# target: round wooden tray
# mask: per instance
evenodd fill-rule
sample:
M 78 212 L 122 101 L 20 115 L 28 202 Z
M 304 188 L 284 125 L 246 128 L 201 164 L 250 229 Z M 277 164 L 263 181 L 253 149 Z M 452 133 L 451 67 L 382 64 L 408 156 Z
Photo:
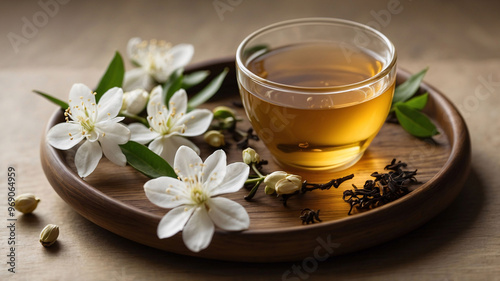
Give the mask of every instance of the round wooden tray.
M 354 179 L 343 184 L 337 189 L 310 192 L 290 199 L 286 208 L 277 197 L 265 195 L 262 187 L 250 203 L 242 198 L 249 191 L 243 188 L 239 192 L 225 196 L 242 204 L 248 211 L 251 221 L 250 228 L 242 232 L 228 232 L 217 230 L 209 247 L 198 253 L 191 252 L 184 246 L 180 233 L 171 238 L 159 240 L 155 231 L 161 218 L 168 210 L 157 207 L 146 198 L 142 185 L 149 179 L 129 166 L 119 167 L 103 158 L 94 173 L 83 180 L 78 177 L 74 163 L 75 149 L 61 152 L 47 144 L 44 137 L 41 144 L 41 160 L 44 171 L 54 190 L 77 212 L 94 223 L 121 236 L 143 244 L 175 253 L 219 260 L 257 262 L 294 261 L 309 258 L 323 259 L 328 256 L 343 254 L 376 245 L 402 235 L 420 226 L 447 207 L 460 191 L 468 174 L 470 163 L 470 140 L 466 125 L 454 106 L 440 92 L 423 82 L 420 92 L 429 92 L 430 96 L 425 112 L 438 125 L 440 134 L 434 138 L 435 142 L 426 142 L 410 135 L 397 124 L 386 123 L 361 160 L 350 169 L 339 173 L 302 175 L 310 182 L 320 182 L 354 173 Z M 349 205 L 342 200 L 342 194 L 345 189 L 351 189 L 351 183 L 361 187 L 373 171 L 380 171 L 394 158 L 407 162 L 409 169 L 418 169 L 417 179 L 421 182 L 411 193 L 393 202 L 372 210 L 360 212 L 354 210 L 352 215 L 348 215 Z M 236 79 L 233 59 L 222 59 L 192 66 L 185 71 L 210 70 L 212 78 L 226 67 L 231 69 L 218 95 L 202 106 L 210 109 L 218 105 L 232 106 L 233 102 L 240 101 Z M 322 222 L 303 226 L 299 217 L 302 208 L 320 209 Z M 251 141 L 250 145 L 271 163 L 263 168 L 267 172 L 282 169 L 273 162 L 269 153 L 260 141 Z M 234 143 L 225 148 L 229 162 L 241 161 L 241 152 Z M 193 140 L 200 146 L 203 160 L 214 151 L 198 137 Z M 62 110 L 57 110 L 50 119 L 46 130 L 63 120 Z M 246 119 L 237 126 L 244 130 L 250 127 L 243 110 L 238 107 L 238 114 Z M 409 73 L 398 69 L 397 84 L 409 78 Z

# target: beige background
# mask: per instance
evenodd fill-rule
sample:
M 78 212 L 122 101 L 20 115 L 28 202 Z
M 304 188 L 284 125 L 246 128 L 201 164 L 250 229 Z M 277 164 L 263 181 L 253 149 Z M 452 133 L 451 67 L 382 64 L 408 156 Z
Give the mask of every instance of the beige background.
M 44 19 L 43 10 L 37 1 L 0 1 L 0 127 L 2 132 L 0 147 L 0 225 L 6 224 L 7 214 L 6 168 L 13 165 L 17 171 L 17 193 L 33 192 L 43 199 L 34 216 L 17 216 L 16 274 L 8 274 L 6 262 L 8 229 L 0 227 L 0 280 L 19 280 L 137 280 L 170 279 L 205 280 L 214 279 L 280 279 L 284 271 L 290 269 L 293 263 L 265 264 L 231 263 L 190 258 L 159 251 L 125 240 L 85 220 L 64 203 L 51 188 L 42 171 L 39 160 L 39 145 L 46 121 L 55 109 L 53 105 L 31 93 L 32 89 L 43 90 L 65 100 L 72 84 L 78 81 L 94 86 L 116 49 L 125 54 L 125 46 L 130 37 L 165 39 L 174 43 L 191 43 L 196 47 L 193 62 L 234 55 L 237 46 L 244 36 L 258 28 L 281 20 L 315 16 L 344 18 L 366 23 L 376 20 L 375 16 L 395 1 L 299 1 L 295 0 L 273 1 L 227 0 L 211 1 L 71 1 L 58 7 L 56 12 Z M 434 1 L 400 0 L 401 12 L 385 19 L 381 29 L 397 46 L 400 67 L 416 72 L 427 65 L 430 69 L 425 80 L 443 92 L 458 106 L 470 129 L 472 140 L 472 173 L 463 191 L 451 206 L 424 226 L 405 236 L 380 246 L 350 255 L 338 257 L 320 263 L 317 271 L 310 274 L 309 279 L 452 280 L 499 280 L 500 269 L 500 172 L 500 127 L 499 123 L 500 91 L 500 5 L 495 1 Z M 45 249 L 38 244 L 37 235 L 46 223 L 60 224 L 61 235 L 56 247 Z M 40 26 L 23 35 L 25 20 L 33 22 L 33 16 Z M 233 4 L 230 10 L 218 14 L 213 3 Z M 18 46 L 9 42 L 9 32 L 25 38 Z M 494 82 L 487 88 L 480 85 L 483 78 Z

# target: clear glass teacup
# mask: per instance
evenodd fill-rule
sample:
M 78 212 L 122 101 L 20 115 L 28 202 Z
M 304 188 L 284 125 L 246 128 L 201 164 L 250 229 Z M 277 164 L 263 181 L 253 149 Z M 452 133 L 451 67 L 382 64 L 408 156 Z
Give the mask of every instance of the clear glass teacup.
M 361 157 L 381 128 L 389 112 L 395 87 L 396 67 L 396 51 L 389 39 L 377 30 L 361 24 L 345 20 L 329 18 L 305 18 L 277 23 L 261 29 L 247 36 L 240 45 L 236 53 L 237 76 L 241 95 L 246 113 L 257 134 L 281 166 L 307 171 L 336 171 L 345 169 L 355 164 Z

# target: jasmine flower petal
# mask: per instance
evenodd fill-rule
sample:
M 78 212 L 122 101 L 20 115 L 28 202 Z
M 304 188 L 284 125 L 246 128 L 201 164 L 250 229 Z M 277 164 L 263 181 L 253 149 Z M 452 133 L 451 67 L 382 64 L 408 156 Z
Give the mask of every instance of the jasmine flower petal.
M 123 90 L 119 88 L 115 87 L 110 89 L 104 93 L 98 103 L 97 108 L 97 117 L 96 122 L 100 122 L 105 120 L 109 120 L 117 116 L 122 106 L 123 98 Z
M 214 196 L 227 193 L 232 193 L 238 191 L 243 186 L 244 182 L 248 179 L 249 171 L 249 166 L 242 162 L 237 162 L 231 164 L 227 166 L 226 170 L 226 174 L 223 180 L 220 185 L 210 191 L 211 196 Z
M 210 110 L 204 109 L 195 109 L 182 117 L 177 123 L 182 124 L 186 127 L 185 128 L 184 132 L 180 133 L 183 136 L 191 137 L 200 135 L 204 133 L 209 127 L 212 121 L 213 114 Z
M 71 148 L 78 144 L 84 137 L 81 132 L 81 125 L 74 123 L 60 123 L 52 127 L 47 134 L 46 138 L 48 143 L 52 146 L 58 149 L 62 150 L 66 150 Z
M 86 177 L 92 173 L 98 165 L 99 161 L 102 157 L 102 151 L 101 147 L 98 142 L 94 142 L 86 141 L 79 147 L 75 155 L 75 163 L 78 173 L 81 178 Z
M 206 203 L 209 207 L 208 214 L 217 227 L 229 231 L 238 231 L 243 230 L 248 228 L 250 223 L 250 219 L 248 214 L 243 206 L 233 201 L 226 198 L 220 197 L 212 198 Z
M 186 224 L 183 229 L 182 234 L 183 240 L 188 249 L 194 252 L 198 252 L 207 247 L 210 243 L 212 239 L 214 231 L 214 224 L 210 218 L 205 207 L 197 207 L 191 217 Z
M 177 115 L 178 114 L 185 114 L 187 109 L 187 103 L 188 99 L 187 98 L 187 94 L 184 89 L 179 89 L 181 90 L 176 91 L 170 99 L 169 104 L 169 108 L 171 108 L 175 107 Z
M 191 60 L 194 54 L 194 49 L 193 45 L 189 44 L 179 44 L 171 48 L 170 53 L 173 59 L 172 60 L 172 69 L 176 70 L 175 69 L 186 66 Z
M 150 89 L 154 83 L 153 79 L 145 69 L 141 68 L 135 68 L 125 72 L 125 74 L 123 82 L 123 88 L 127 91 L 131 91 L 137 89 Z
M 167 161 L 171 165 L 173 164 L 177 149 L 182 146 L 186 146 L 190 148 L 199 154 L 200 150 L 194 143 L 183 137 L 174 135 L 168 137 L 162 136 L 164 137 L 159 137 L 152 141 L 149 145 L 149 149 L 157 154 Z
M 146 144 L 150 142 L 154 139 L 160 136 L 158 133 L 149 129 L 144 125 L 139 123 L 133 123 L 128 125 L 128 127 L 131 133 L 131 139 L 129 140 L 135 141 L 142 144 Z
M 203 166 L 202 173 L 202 182 L 207 190 L 208 191 L 220 184 L 225 176 L 226 172 L 226 154 L 221 150 L 217 150 L 206 159 Z
M 187 208 L 182 206 L 173 209 L 162 218 L 158 226 L 157 230 L 157 234 L 160 239 L 168 238 L 174 235 L 183 229 L 186 223 L 193 213 L 196 208 Z
M 195 151 L 185 146 L 181 146 L 177 151 L 175 155 L 174 163 L 173 167 L 177 175 L 184 181 L 184 179 L 191 179 L 197 177 L 198 173 L 202 171 L 202 163 L 203 163 L 201 159 Z
M 191 203 L 186 185 L 182 182 L 174 178 L 166 177 L 162 177 L 153 179 L 145 183 L 144 187 L 146 195 L 151 202 L 163 208 L 173 208 L 185 204 Z
M 126 158 L 118 144 L 125 144 L 129 140 L 130 136 L 130 132 L 127 127 L 121 124 L 117 123 L 109 123 L 102 127 L 102 129 L 105 129 L 101 136 L 99 141 L 101 145 L 104 155 L 112 162 L 117 165 L 121 166 L 125 166 L 127 162 Z

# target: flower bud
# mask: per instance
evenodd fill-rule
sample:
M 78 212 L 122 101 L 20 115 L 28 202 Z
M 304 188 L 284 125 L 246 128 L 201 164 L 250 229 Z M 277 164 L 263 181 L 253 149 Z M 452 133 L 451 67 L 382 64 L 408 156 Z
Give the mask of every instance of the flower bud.
M 275 190 L 278 195 L 285 194 L 291 194 L 299 190 L 302 186 L 302 179 L 300 176 L 296 175 L 287 175 L 286 178 L 279 180 L 276 184 Z
M 259 163 L 260 161 L 260 155 L 253 149 L 249 147 L 242 151 L 242 156 L 244 163 L 248 164 L 249 165 L 253 163 Z
M 36 197 L 36 196 L 32 194 L 26 193 L 27 194 L 22 194 L 16 197 L 15 200 L 15 208 L 16 210 L 25 214 L 32 213 L 36 208 L 41 199 L 37 198 Z
M 236 114 L 234 110 L 226 106 L 217 106 L 217 107 L 213 109 L 214 119 L 225 119 L 229 117 L 231 117 L 234 119 L 236 118 Z
M 121 111 L 123 111 L 129 114 L 133 115 L 137 115 L 141 113 L 144 109 L 145 108 L 148 101 L 149 96 L 148 92 L 142 89 L 138 89 L 128 92 L 123 93 L 123 101 Z
M 224 136 L 220 131 L 214 130 L 209 130 L 211 131 L 207 131 L 204 135 L 204 139 L 210 146 L 218 148 L 219 147 L 221 147 L 225 145 L 225 141 Z
M 44 227 L 40 234 L 40 242 L 44 247 L 48 247 L 55 243 L 58 237 L 59 233 L 59 228 L 57 225 L 49 224 L 48 225 Z
M 275 192 L 276 184 L 279 180 L 286 178 L 286 177 L 288 174 L 286 172 L 282 171 L 276 171 L 272 173 L 266 176 L 266 177 L 264 180 L 264 184 L 266 185 L 265 189 L 265 193 L 268 194 L 272 194 Z
M 222 129 L 230 129 L 235 127 L 236 123 L 236 119 L 232 117 L 228 117 L 221 120 L 220 119 L 219 125 L 221 128 Z
M 265 187 L 265 194 L 270 195 L 274 194 L 275 193 L 275 189 L 267 185 Z

